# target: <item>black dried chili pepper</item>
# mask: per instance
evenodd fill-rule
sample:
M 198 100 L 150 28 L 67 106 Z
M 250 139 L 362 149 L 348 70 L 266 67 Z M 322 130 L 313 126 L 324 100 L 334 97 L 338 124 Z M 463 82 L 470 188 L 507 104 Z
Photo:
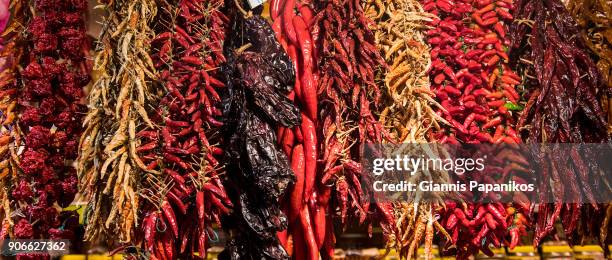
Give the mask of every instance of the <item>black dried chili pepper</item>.
M 223 252 L 219 255 L 219 259 L 288 259 L 289 257 L 276 236 L 276 232 L 287 228 L 287 218 L 280 209 L 279 200 L 289 186 L 295 179 L 287 157 L 277 144 L 275 129 L 279 126 L 292 127 L 301 124 L 300 112 L 286 96 L 286 92 L 291 90 L 295 80 L 295 73 L 291 61 L 278 42 L 268 22 L 259 15 L 245 14 L 239 13 L 234 2 L 227 6 L 235 6 L 229 16 L 233 22 L 223 50 L 229 62 L 222 68 L 226 77 L 227 92 L 224 97 L 224 124 L 226 167 L 230 197 L 235 205 L 235 211 L 223 221 L 231 236 Z

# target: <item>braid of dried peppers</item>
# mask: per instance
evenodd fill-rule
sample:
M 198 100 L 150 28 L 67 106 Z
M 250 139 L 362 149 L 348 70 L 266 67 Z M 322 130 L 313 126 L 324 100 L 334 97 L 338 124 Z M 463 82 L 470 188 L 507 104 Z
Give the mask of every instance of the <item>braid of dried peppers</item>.
M 262 8 L 257 8 L 247 13 L 242 7 L 241 1 L 227 1 L 231 26 L 225 42 L 224 53 L 228 61 L 223 67 L 227 89 L 224 99 L 224 144 L 226 157 L 227 187 L 235 209 L 225 222 L 230 235 L 224 251 L 219 255 L 219 259 L 288 259 L 289 256 L 276 235 L 287 228 L 288 221 L 279 204 L 281 198 L 295 179 L 289 164 L 289 160 L 278 144 L 274 129 L 282 126 L 288 129 L 301 124 L 302 119 L 299 110 L 285 95 L 294 88 L 295 72 L 290 59 L 276 39 L 270 24 L 260 16 Z
M 356 217 L 361 225 L 367 221 L 371 232 L 372 223 L 380 223 L 385 237 L 389 238 L 397 232 L 394 221 L 393 208 L 390 203 L 383 202 L 371 203 L 373 193 L 366 177 L 362 172 L 360 161 L 359 147 L 366 143 L 381 143 L 384 139 L 391 140 L 389 135 L 372 111 L 379 109 L 381 92 L 375 81 L 376 70 L 387 70 L 387 64 L 375 45 L 374 35 L 369 27 L 373 21 L 366 16 L 360 0 L 339 1 L 319 0 L 312 3 L 317 14 L 313 19 L 312 31 L 313 40 L 318 47 L 317 58 L 319 75 L 318 86 L 319 114 L 320 144 L 321 152 L 319 156 L 322 171 L 319 185 L 332 185 L 333 202 L 332 209 L 336 209 L 342 223 L 345 224 L 349 211 L 356 213 L 350 217 Z M 333 236 L 329 236 L 328 242 L 323 242 L 326 246 L 325 257 L 329 258 L 333 248 Z
M 90 71 L 87 61 L 90 45 L 86 32 L 84 20 L 84 13 L 87 7 L 87 1 L 71 1 L 41 0 L 26 2 L 29 8 L 18 3 L 14 5 L 15 11 L 25 12 L 23 21 L 28 27 L 23 42 L 15 42 L 15 49 L 19 48 L 30 55 L 21 55 L 19 60 L 14 59 L 9 62 L 25 67 L 22 71 L 16 72 L 14 81 L 17 101 L 15 112 L 19 114 L 13 127 L 15 147 L 23 145 L 23 150 L 17 153 L 19 170 L 11 196 L 22 214 L 15 217 L 14 233 L 16 238 L 28 239 L 48 237 L 54 239 L 75 239 L 75 229 L 78 225 L 78 215 L 73 211 L 58 212 L 56 203 L 61 207 L 67 207 L 72 201 L 77 191 L 77 179 L 76 170 L 69 164 L 77 158 L 78 140 L 82 132 L 81 121 L 85 107 L 81 102 L 84 88 L 90 80 Z M 20 140 L 26 141 L 22 145 Z
M 228 20 L 220 10 L 223 6 L 223 1 L 209 0 L 192 1 L 178 0 L 176 1 L 159 1 L 158 5 L 162 7 L 157 20 L 151 26 L 158 34 L 152 41 L 152 59 L 156 69 L 159 81 L 167 90 L 151 120 L 162 127 L 158 130 L 144 130 L 136 134 L 143 138 L 145 144 L 138 148 L 138 154 L 143 158 L 143 162 L 149 169 L 157 169 L 164 174 L 158 185 L 166 188 L 159 193 L 161 202 L 158 207 L 145 206 L 143 247 L 158 259 L 163 259 L 166 253 L 179 258 L 191 258 L 197 250 L 200 256 L 206 255 L 212 224 L 220 225 L 221 216 L 228 213 L 231 204 L 218 175 L 221 168 L 217 158 L 224 152 L 214 144 L 218 142 L 220 124 L 217 118 L 221 116 L 219 91 L 225 86 L 221 81 L 218 68 L 225 60 L 222 50 Z M 162 249 L 157 245 L 157 241 L 162 241 Z M 167 229 L 157 230 L 161 226 Z
M 516 88 L 521 79 L 506 65 L 509 61 L 506 47 L 509 43 L 507 36 L 507 26 L 513 19 L 509 13 L 514 9 L 512 0 L 455 1 L 437 0 L 422 1 L 425 10 L 439 17 L 428 24 L 434 28 L 427 32 L 428 42 L 432 47 L 432 66 L 430 72 L 436 97 L 444 109 L 436 112 L 450 124 L 447 130 L 434 133 L 434 138 L 444 143 L 517 143 L 521 142 L 514 129 L 515 115 L 508 109 L 518 107 L 519 97 Z M 471 203 L 460 205 L 448 203 L 442 222 L 451 234 L 452 241 L 457 247 L 457 256 L 462 259 L 481 250 L 486 254 L 491 255 L 489 244 L 499 247 L 508 234 L 516 238 L 520 232 L 525 232 L 525 221 L 516 222 L 517 216 L 526 216 L 529 211 L 529 205 L 521 207 L 515 205 L 498 203 L 490 204 Z M 475 179 L 489 179 L 490 171 L 469 176 Z M 515 247 L 518 240 L 512 239 L 509 247 Z M 464 23 L 466 15 L 470 23 Z
M 384 79 L 383 94 L 383 102 L 384 108 L 381 113 L 380 122 L 388 128 L 393 139 L 398 143 L 426 143 L 430 141 L 429 128 L 440 129 L 440 125 L 447 122 L 434 112 L 434 108 L 440 105 L 433 99 L 434 95 L 430 87 L 428 68 L 431 63 L 430 51 L 428 46 L 425 42 L 426 23 L 436 17 L 425 12 L 419 2 L 415 0 L 400 0 L 396 1 L 368 1 L 365 7 L 366 12 L 376 23 L 373 27 L 376 43 L 381 50 L 389 67 L 389 71 L 379 76 Z M 387 241 L 387 248 L 395 248 L 401 257 L 409 259 L 415 257 L 418 247 L 424 240 L 426 258 L 431 259 L 434 233 L 436 230 L 451 240 L 449 235 L 434 216 L 438 214 L 443 205 L 442 193 L 435 193 L 438 202 L 432 201 L 411 203 L 407 201 L 394 203 L 394 210 L 399 233 L 403 235 Z M 440 171 L 429 173 L 434 182 L 442 182 L 449 179 L 448 173 Z M 414 180 L 409 181 L 418 184 L 423 176 L 416 175 Z
M 99 50 L 94 61 L 94 69 L 99 76 L 93 85 L 88 96 L 89 109 L 83 121 L 85 129 L 79 144 L 79 157 L 77 164 L 80 182 L 80 191 L 88 202 L 84 212 L 86 221 L 85 240 L 91 241 L 107 238 L 114 238 L 120 243 L 131 243 L 137 227 L 141 225 L 139 214 L 141 198 L 157 205 L 161 203 L 160 197 L 153 197 L 159 192 L 164 192 L 163 187 L 153 186 L 159 183 L 156 177 L 161 175 L 157 170 L 148 168 L 138 153 L 146 140 L 141 133 L 148 130 L 155 131 L 158 126 L 154 125 L 151 118 L 163 92 L 162 88 L 151 81 L 157 78 L 154 65 L 149 55 L 150 51 L 149 42 L 154 34 L 150 26 L 157 12 L 157 5 L 153 0 L 119 1 L 100 0 L 100 4 L 108 13 L 99 41 Z
M 599 101 L 606 95 L 606 84 L 592 59 L 583 38 L 578 36 L 579 30 L 573 18 L 559 0 L 531 1 L 517 1 L 514 17 L 522 23 L 515 23 L 510 30 L 512 60 L 516 62 L 512 65 L 524 75 L 522 83 L 527 87 L 524 94 L 528 101 L 520 116 L 517 126 L 527 143 L 601 143 L 610 142 L 606 118 Z M 537 184 L 539 190 L 553 190 L 554 203 L 540 203 L 534 220 L 535 230 L 534 245 L 538 245 L 545 237 L 553 232 L 556 220 L 561 220 L 566 236 L 581 242 L 583 237 L 593 237 L 600 235 L 602 245 L 606 239 L 597 227 L 606 223 L 607 207 L 595 201 L 594 187 L 603 180 L 598 171 L 609 172 L 604 165 L 597 165 L 598 153 L 591 150 L 578 152 L 573 149 L 555 150 L 550 157 L 539 157 L 537 163 L 542 169 L 542 177 Z M 562 199 L 583 193 L 587 203 L 569 203 Z
M 305 252 L 300 252 L 310 259 L 317 258 L 325 240 L 333 240 L 333 230 L 327 227 L 331 217 L 328 213 L 330 194 L 330 188 L 320 182 L 317 160 L 319 152 L 318 135 L 316 128 L 318 121 L 318 98 L 317 94 L 318 76 L 318 68 L 316 64 L 316 55 L 318 46 L 313 43 L 313 33 L 310 29 L 313 23 L 314 13 L 312 2 L 308 1 L 286 1 L 276 0 L 271 2 L 271 17 L 274 21 L 273 26 L 277 37 L 293 62 L 296 73 L 296 81 L 294 90 L 287 95 L 302 111 L 302 126 L 291 129 L 281 128 L 280 132 L 279 141 L 285 152 L 292 160 L 292 167 L 297 179 L 285 201 L 287 214 L 289 218 L 289 228 L 290 234 L 281 234 L 283 241 L 287 241 L 290 236 L 293 240 L 293 248 L 306 248 Z M 289 252 L 293 253 L 291 248 L 287 248 Z

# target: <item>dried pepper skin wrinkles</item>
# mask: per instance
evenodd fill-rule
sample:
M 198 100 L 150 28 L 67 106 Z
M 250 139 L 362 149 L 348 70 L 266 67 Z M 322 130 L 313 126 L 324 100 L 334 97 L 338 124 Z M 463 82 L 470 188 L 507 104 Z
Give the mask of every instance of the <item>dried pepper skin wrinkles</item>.
M 83 13 L 87 6 L 86 1 L 75 1 L 74 5 L 61 1 L 18 1 L 12 4 L 15 20 L 10 24 L 4 35 L 8 41 L 6 48 L 14 53 L 2 53 L 7 59 L 7 66 L 2 75 L 8 82 L 3 83 L 3 105 L 2 116 L 4 136 L 2 154 L 7 157 L 9 152 L 11 158 L 4 157 L 3 172 L 8 175 L 10 170 L 14 182 L 8 196 L 13 205 L 3 202 L 4 211 L 11 207 L 22 213 L 14 215 L 12 220 L 3 219 L 2 236 L 7 236 L 10 223 L 14 223 L 11 236 L 15 238 L 28 239 L 50 238 L 55 239 L 76 239 L 76 229 L 78 225 L 78 215 L 72 211 L 60 211 L 57 206 L 66 207 L 72 202 L 77 191 L 77 178 L 76 171 L 70 164 L 77 156 L 78 139 L 82 131 L 81 124 L 82 115 L 85 110 L 81 100 L 83 96 L 82 90 L 90 80 L 89 74 L 90 69 L 86 61 L 89 51 L 90 44 L 86 34 Z M 28 259 L 35 256 L 29 254 L 19 254 L 17 259 Z
M 528 99 L 517 125 L 523 138 L 530 143 L 601 143 L 610 142 L 606 118 L 599 102 L 606 93 L 606 86 L 596 65 L 591 59 L 583 37 L 576 37 L 579 33 L 577 25 L 561 2 L 557 0 L 545 1 L 518 1 L 514 15 L 519 23 L 514 23 L 511 29 L 511 56 L 517 70 L 522 71 Z M 553 231 L 555 221 L 561 220 L 566 236 L 575 241 L 581 241 L 586 237 L 599 237 L 601 243 L 605 243 L 607 232 L 601 232 L 601 227 L 606 228 L 607 206 L 593 202 L 593 192 L 599 184 L 605 182 L 599 171 L 610 172 L 595 162 L 597 153 L 568 151 L 555 153 L 551 158 L 537 158 L 539 163 L 543 168 L 543 180 L 538 183 L 540 190 L 547 190 L 553 187 L 555 203 L 540 203 L 535 220 L 535 230 L 534 245 L 538 245 L 542 240 Z M 577 193 L 585 194 L 586 203 L 563 203 L 562 198 Z M 574 169 L 565 172 L 559 169 Z M 566 184 L 565 180 L 571 180 Z
M 94 60 L 94 69 L 99 76 L 91 88 L 88 98 L 88 110 L 83 122 L 84 132 L 79 143 L 79 156 L 77 163 L 81 192 L 88 203 L 84 214 L 88 221 L 85 232 L 85 239 L 89 241 L 113 237 L 119 243 L 128 243 L 133 241 L 135 232 L 143 221 L 138 212 L 143 199 L 160 207 L 163 201 L 158 197 L 153 199 L 150 191 L 159 192 L 164 191 L 163 187 L 158 187 L 160 172 L 145 165 L 138 153 L 145 140 L 141 131 L 147 130 L 154 131 L 159 127 L 152 123 L 151 119 L 164 91 L 161 86 L 151 82 L 157 78 L 156 69 L 149 54 L 154 33 L 150 26 L 157 13 L 156 2 L 148 0 L 126 1 L 109 1 L 102 0 L 99 5 L 110 14 L 105 19 L 97 48 L 98 52 Z
M 156 35 L 152 40 L 151 59 L 157 71 L 155 84 L 161 84 L 166 90 L 156 110 L 151 115 L 150 121 L 160 128 L 153 130 L 145 129 L 135 134 L 143 139 L 136 151 L 148 169 L 155 169 L 164 175 L 151 183 L 151 189 L 145 191 L 150 203 L 142 203 L 142 228 L 138 229 L 143 249 L 159 259 L 165 258 L 168 253 L 179 258 L 193 258 L 195 253 L 205 256 L 210 239 L 215 236 L 209 227 L 214 223 L 221 225 L 220 218 L 231 210 L 231 204 L 219 177 L 222 172 L 220 160 L 223 150 L 218 148 L 221 110 L 220 92 L 224 87 L 218 68 L 225 60 L 222 50 L 228 21 L 222 11 L 224 1 L 190 1 L 178 0 L 174 1 L 157 1 L 159 13 L 151 26 Z
M 277 232 L 287 228 L 287 218 L 280 208 L 279 201 L 295 178 L 287 157 L 276 143 L 275 128 L 280 126 L 289 127 L 299 125 L 301 121 L 300 112 L 285 95 L 293 88 L 295 72 L 290 60 L 276 39 L 271 27 L 265 19 L 258 15 L 262 10 L 253 10 L 254 13 L 240 13 L 236 2 L 229 1 L 227 5 L 230 9 L 228 16 L 232 24 L 223 49 L 228 61 L 223 67 L 227 89 L 227 93 L 224 99 L 224 141 L 227 178 L 229 193 L 235 208 L 231 215 L 224 220 L 225 228 L 229 230 L 230 237 L 223 252 L 219 255 L 219 259 L 290 259 L 276 236 Z
M 430 50 L 425 40 L 426 24 L 436 17 L 425 12 L 418 1 L 408 0 L 399 1 L 368 1 L 364 7 L 365 11 L 377 24 L 373 27 L 376 43 L 380 49 L 390 70 L 385 74 L 380 75 L 383 86 L 383 98 L 381 103 L 384 107 L 380 117 L 380 122 L 389 129 L 390 135 L 396 143 L 426 143 L 430 141 L 429 129 L 439 129 L 441 124 L 446 123 L 444 119 L 435 113 L 434 108 L 441 106 L 433 99 L 435 95 L 430 88 L 428 69 L 431 63 Z M 433 194 L 439 198 L 439 202 L 417 202 L 416 206 L 411 203 L 403 202 L 394 203 L 393 210 L 400 236 L 387 240 L 387 248 L 394 248 L 399 252 L 401 257 L 409 259 L 416 256 L 416 251 L 423 240 L 426 249 L 430 249 L 433 243 L 434 229 L 444 235 L 450 240 L 449 236 L 434 216 L 438 208 L 442 207 L 443 202 L 440 194 Z M 450 178 L 446 172 L 431 172 L 433 181 L 440 183 Z M 409 182 L 416 183 L 421 181 L 422 176 L 418 175 Z M 431 250 L 427 250 L 426 257 L 432 258 Z

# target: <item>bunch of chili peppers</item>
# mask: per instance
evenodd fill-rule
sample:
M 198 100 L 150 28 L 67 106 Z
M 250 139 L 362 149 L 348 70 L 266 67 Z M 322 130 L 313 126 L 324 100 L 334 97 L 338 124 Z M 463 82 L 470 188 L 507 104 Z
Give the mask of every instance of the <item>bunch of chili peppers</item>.
M 594 61 L 602 74 L 604 82 L 609 90 L 612 89 L 612 4 L 608 1 L 586 0 L 571 0 L 569 1 L 564 1 L 567 8 L 578 24 L 581 35 L 586 45 L 594 55 Z M 612 134 L 612 93 L 609 93 L 602 97 L 603 110 L 607 112 L 608 132 Z
M 227 89 L 227 93 L 224 99 L 224 138 L 228 192 L 235 206 L 234 212 L 223 222 L 230 235 L 225 250 L 219 255 L 219 259 L 289 259 L 289 255 L 283 247 L 276 234 L 287 228 L 288 221 L 279 204 L 287 189 L 295 180 L 288 158 L 277 143 L 276 128 L 280 127 L 291 128 L 301 124 L 301 118 L 299 110 L 285 95 L 294 88 L 295 72 L 291 61 L 275 37 L 274 32 L 266 20 L 260 16 L 263 8 L 260 7 L 248 12 L 243 9 L 241 1 L 228 2 L 231 27 L 225 42 L 224 53 L 229 60 L 223 67 Z
M 517 2 L 515 16 L 518 22 L 511 27 L 511 53 L 514 67 L 523 74 L 527 102 L 517 124 L 525 140 L 530 143 L 601 143 L 610 142 L 610 137 L 606 130 L 607 122 L 599 101 L 605 95 L 606 87 L 601 75 L 589 54 L 584 38 L 575 36 L 580 34 L 575 22 L 561 2 L 557 0 L 533 1 L 521 1 Z M 538 245 L 542 239 L 553 232 L 556 220 L 560 220 L 568 238 L 580 241 L 585 237 L 600 236 L 600 242 L 605 244 L 609 220 L 606 206 L 595 202 L 593 191 L 606 179 L 599 172 L 610 172 L 596 163 L 597 154 L 592 151 L 579 154 L 574 148 L 564 152 L 556 152 L 549 158 L 538 158 L 538 164 L 542 169 L 543 177 L 537 184 L 540 190 L 554 190 L 553 196 L 555 203 L 540 203 L 535 220 L 535 230 L 534 245 Z M 582 203 L 566 203 L 564 199 L 582 193 L 587 200 Z
M 455 245 L 459 259 L 481 251 L 491 256 L 489 245 L 515 247 L 533 218 L 535 227 L 535 246 L 550 233 L 559 219 L 567 236 L 578 242 L 595 235 L 605 244 L 612 206 L 595 202 L 591 186 L 606 183 L 593 154 L 558 153 L 552 158 L 539 158 L 545 177 L 538 183 L 542 191 L 554 187 L 556 203 L 540 203 L 536 214 L 520 193 L 513 203 L 457 203 L 447 199 L 444 206 L 396 204 L 373 202 L 370 181 L 362 172 L 360 147 L 364 144 L 407 139 L 403 128 L 390 135 L 379 120 L 378 111 L 393 119 L 381 106 L 380 78 L 395 91 L 411 66 L 396 66 L 408 55 L 401 51 L 407 42 L 371 32 L 380 29 L 393 36 L 393 28 L 377 28 L 358 0 L 271 0 L 272 27 L 260 16 L 261 6 L 247 13 L 241 0 L 177 0 L 101 1 L 109 11 L 95 64 L 102 74 L 89 94 L 90 110 L 85 118 L 82 89 L 91 81 L 87 58 L 90 44 L 85 33 L 84 14 L 87 6 L 84 0 L 31 0 L 12 3 L 13 17 L 3 37 L 2 58 L 7 60 L 0 76 L 0 179 L 1 237 L 32 238 L 73 238 L 78 218 L 74 212 L 59 212 L 56 207 L 70 204 L 77 189 L 76 171 L 69 164 L 80 155 L 77 165 L 85 197 L 89 200 L 87 239 L 95 240 L 101 235 L 140 245 L 152 259 L 192 258 L 205 255 L 215 222 L 229 231 L 230 240 L 220 258 L 331 259 L 335 242 L 333 217 L 344 225 L 350 220 L 369 224 L 380 223 L 389 242 L 413 233 L 413 242 L 396 246 L 411 258 L 424 235 L 427 258 L 430 254 L 435 227 Z M 430 85 L 436 100 L 429 100 L 430 90 L 420 89 L 423 100 L 441 108 L 427 120 L 436 126 L 426 139 L 449 143 L 609 143 L 606 115 L 599 102 L 607 97 L 605 76 L 609 71 L 603 43 L 593 43 L 580 36 L 579 28 L 560 1 L 494 0 L 423 0 L 423 9 L 431 14 L 417 18 L 429 24 L 426 39 L 431 48 Z M 396 19 L 396 6 L 372 0 L 364 6 L 375 6 L 378 12 L 369 14 L 382 21 Z M 507 168 L 491 168 L 522 182 L 524 160 L 507 157 L 514 162 Z M 586 203 L 564 203 L 561 198 L 585 193 Z M 491 179 L 492 170 L 469 176 L 483 182 Z M 0 5 L 0 27 L 4 27 L 7 12 Z M 466 201 L 482 194 L 462 193 Z M 572 168 L 580 174 L 568 174 L 560 168 Z M 575 10 L 587 11 L 590 1 Z M 594 23 L 601 18 L 586 14 Z M 597 66 L 590 56 L 600 56 Z M 441 214 L 440 224 L 433 216 Z
M 373 192 L 367 176 L 362 172 L 360 148 L 367 143 L 381 143 L 383 139 L 391 140 L 389 135 L 372 111 L 378 110 L 381 96 L 380 88 L 375 81 L 377 70 L 387 70 L 386 63 L 375 44 L 374 35 L 370 28 L 372 20 L 366 16 L 360 1 L 319 0 L 312 3 L 317 14 L 313 20 L 311 33 L 316 46 L 319 77 L 318 83 L 319 117 L 317 128 L 322 130 L 318 135 L 320 142 L 318 185 L 328 185 L 332 187 L 331 198 L 323 197 L 324 200 L 330 199 L 331 213 L 338 217 L 342 225 L 346 225 L 348 216 L 362 224 L 367 222 L 370 233 L 372 229 L 372 223 L 380 223 L 385 237 L 396 236 L 397 231 L 392 203 L 372 201 Z M 328 258 L 333 251 L 326 248 L 324 257 Z
M 319 153 L 319 140 L 317 131 L 319 108 L 317 92 L 318 78 L 317 56 L 318 46 L 314 44 L 312 28 L 314 17 L 313 3 L 309 1 L 300 1 L 290 0 L 286 1 L 276 0 L 271 2 L 270 16 L 274 22 L 273 27 L 277 37 L 293 62 L 296 78 L 294 90 L 287 95 L 301 110 L 302 121 L 300 126 L 291 129 L 281 127 L 278 132 L 279 142 L 285 152 L 290 158 L 292 168 L 296 176 L 296 182 L 290 188 L 290 192 L 284 200 L 284 210 L 287 214 L 289 219 L 289 227 L 287 232 L 280 233 L 279 237 L 286 249 L 298 259 L 317 259 L 324 243 L 327 251 L 332 250 L 335 239 L 330 216 L 328 212 L 331 188 L 321 185 L 317 161 Z
M 156 185 L 162 189 L 149 192 L 153 203 L 144 206 L 143 226 L 139 230 L 142 234 L 144 248 L 156 259 L 193 258 L 196 251 L 203 257 L 206 253 L 209 238 L 214 238 L 215 234 L 211 227 L 213 223 L 221 226 L 221 216 L 228 214 L 231 204 L 219 177 L 220 165 L 216 157 L 222 155 L 223 151 L 216 146 L 219 128 L 222 124 L 216 119 L 221 116 L 220 103 L 221 99 L 217 91 L 224 87 L 217 68 L 225 61 L 222 51 L 228 19 L 219 11 L 223 6 L 223 1 L 189 1 L 180 0 L 176 1 L 159 1 L 158 6 L 161 11 L 152 27 L 158 34 L 152 41 L 152 59 L 157 70 L 159 83 L 163 85 L 167 92 L 160 102 L 161 106 L 152 117 L 152 121 L 162 128 L 158 130 L 144 130 L 137 133 L 144 141 L 136 150 L 149 169 L 157 169 L 164 174 Z
M 72 211 L 59 211 L 56 206 L 65 207 L 71 203 L 77 191 L 77 178 L 76 171 L 70 164 L 77 156 L 78 140 L 82 130 L 81 125 L 84 106 L 81 102 L 83 95 L 82 90 L 90 80 L 90 71 L 87 61 L 90 44 L 86 34 L 83 14 L 87 6 L 86 1 L 71 1 L 40 0 L 25 2 L 14 9 L 21 22 L 27 25 L 25 35 L 22 41 L 10 43 L 12 49 L 22 48 L 9 58 L 11 66 L 23 66 L 23 71 L 12 71 L 14 78 L 10 83 L 16 100 L 14 106 L 16 123 L 10 126 L 14 147 L 23 146 L 23 150 L 12 150 L 17 167 L 13 169 L 17 175 L 10 194 L 15 210 L 13 234 L 16 238 L 29 239 L 37 238 L 70 239 L 75 238 L 75 230 L 78 225 L 78 215 Z M 19 258 L 34 257 L 26 254 Z M 19 29 L 11 26 L 10 31 Z M 8 116 L 13 111 L 6 111 Z
M 507 45 L 509 41 L 506 33 L 508 24 L 514 20 L 510 13 L 513 8 L 512 0 L 449 1 L 445 0 L 423 1 L 424 9 L 440 17 L 429 24 L 434 28 L 427 32 L 428 42 L 432 47 L 432 64 L 430 73 L 437 99 L 444 109 L 438 112 L 451 126 L 448 130 L 434 133 L 434 138 L 443 143 L 518 143 L 522 141 L 514 129 L 515 114 L 511 111 L 520 109 L 517 102 L 521 99 L 516 88 L 522 79 L 508 67 Z M 461 258 L 466 257 L 481 250 L 488 255 L 492 255 L 489 244 L 499 247 L 509 232 L 511 238 L 508 244 L 511 248 L 517 245 L 520 232 L 525 232 L 526 218 L 529 208 L 520 207 L 518 211 L 514 206 L 500 203 L 482 204 L 475 203 L 461 204 L 447 202 L 443 223 L 451 235 L 453 244 L 457 245 L 457 256 Z M 486 178 L 486 176 L 472 176 L 476 178 Z
M 100 7 L 108 12 L 98 43 L 98 52 L 94 60 L 94 69 L 98 77 L 89 91 L 88 100 L 88 111 L 82 123 L 85 129 L 79 144 L 79 156 L 77 163 L 80 185 L 80 191 L 87 203 L 84 213 L 86 221 L 85 240 L 96 241 L 100 239 L 111 238 L 119 244 L 132 242 L 143 219 L 139 215 L 142 200 L 162 203 L 152 198 L 151 189 L 154 193 L 166 190 L 157 185 L 160 172 L 145 165 L 138 153 L 138 147 L 144 145 L 145 139 L 137 134 L 144 130 L 155 130 L 158 126 L 153 124 L 151 118 L 164 92 L 160 86 L 151 82 L 157 78 L 154 65 L 150 56 L 150 41 L 154 33 L 150 26 L 158 10 L 155 2 L 148 0 L 112 1 L 100 0 Z
M 435 112 L 433 107 L 440 107 L 439 103 L 435 101 L 429 78 L 428 71 L 431 60 L 429 46 L 425 43 L 426 24 L 437 17 L 424 11 L 420 3 L 415 0 L 376 1 L 372 0 L 365 4 L 366 13 L 376 22 L 370 26 L 375 34 L 375 40 L 389 67 L 388 71 L 379 71 L 383 93 L 383 109 L 380 115 L 380 122 L 388 129 L 393 140 L 398 143 L 430 143 L 428 132 L 432 129 L 440 129 L 440 125 L 448 123 Z M 416 192 L 411 194 L 406 194 L 407 200 L 394 202 L 394 213 L 400 237 L 389 236 L 386 242 L 387 251 L 395 247 L 401 258 L 410 259 L 417 255 L 418 248 L 423 243 L 425 259 L 433 258 L 434 233 L 438 232 L 450 241 L 450 236 L 439 222 L 437 216 L 444 205 L 443 197 L 448 194 L 440 192 Z M 416 183 L 427 181 L 441 183 L 451 178 L 446 171 L 429 171 L 429 174 L 417 174 L 410 177 L 409 182 Z

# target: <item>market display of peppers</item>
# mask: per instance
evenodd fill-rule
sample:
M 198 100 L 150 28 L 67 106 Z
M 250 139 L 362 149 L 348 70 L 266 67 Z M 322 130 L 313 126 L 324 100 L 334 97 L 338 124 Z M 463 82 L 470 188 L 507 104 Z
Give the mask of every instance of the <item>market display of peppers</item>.
M 609 143 L 612 123 L 610 29 L 611 2 L 591 0 L 270 0 L 266 7 L 241 0 L 99 0 L 98 8 L 106 10 L 102 18 L 89 18 L 86 0 L 0 0 L 1 49 L 0 54 L 0 238 L 23 239 L 67 239 L 97 243 L 105 240 L 113 252 L 123 252 L 130 259 L 202 259 L 222 229 L 227 240 L 219 259 L 332 259 L 338 236 L 348 226 L 363 226 L 370 237 L 375 227 L 381 228 L 386 247 L 397 251 L 403 259 L 417 258 L 417 248 L 424 246 L 424 257 L 431 260 L 435 243 L 444 254 L 464 259 L 480 252 L 492 256 L 491 247 L 515 247 L 527 236 L 535 246 L 556 237 L 555 226 L 561 226 L 563 237 L 574 243 L 596 242 L 609 245 L 612 204 L 594 200 L 594 188 L 609 184 L 609 170 L 596 162 L 597 154 L 557 153 L 549 158 L 538 158 L 543 177 L 536 184 L 540 190 L 554 190 L 554 203 L 525 202 L 523 194 L 514 195 L 508 203 L 470 201 L 472 194 L 458 193 L 459 202 L 441 192 L 427 195 L 434 199 L 392 202 L 376 200 L 370 177 L 364 170 L 363 145 L 412 143 L 487 144 Z M 472 174 L 471 179 L 488 180 L 499 170 L 517 181 L 527 177 L 523 159 L 512 157 L 510 167 Z M 78 194 L 84 205 L 84 230 L 80 230 L 77 211 L 64 210 Z M 102 25 L 100 35 L 87 35 L 86 19 L 94 19 Z M 448 172 L 434 172 L 411 180 L 449 180 Z M 17 254 L 18 259 L 48 259 L 45 253 Z M 567 203 L 562 198 L 583 193 L 584 203 Z

